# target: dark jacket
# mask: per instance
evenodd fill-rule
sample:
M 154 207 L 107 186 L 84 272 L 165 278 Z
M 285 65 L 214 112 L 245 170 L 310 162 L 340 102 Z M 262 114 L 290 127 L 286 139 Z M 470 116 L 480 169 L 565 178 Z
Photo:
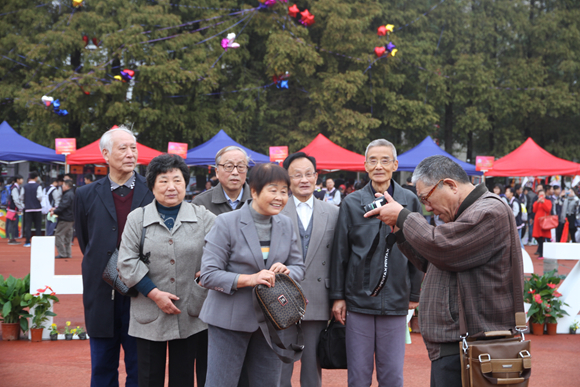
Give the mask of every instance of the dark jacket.
M 112 338 L 114 333 L 114 297 L 124 297 L 117 293 L 113 293 L 113 289 L 102 279 L 102 274 L 109 259 L 116 248 L 118 237 L 118 225 L 113 196 L 108 178 L 103 178 L 93 183 L 77 189 L 75 199 L 75 228 L 81 250 L 84 256 L 82 262 L 83 288 L 83 300 L 85 315 L 85 322 L 89 336 L 99 338 Z M 148 188 L 144 177 L 136 174 L 131 210 L 152 203 L 154 196 Z
M 330 271 L 330 300 L 346 299 L 347 310 L 364 314 L 385 315 L 407 315 L 410 301 L 419 302 L 421 282 L 424 274 L 413 266 L 395 245 L 391 251 L 388 262 L 388 276 L 385 286 L 377 297 L 367 296 L 363 287 L 364 261 L 370 250 L 375 237 L 381 229 L 380 241 L 372 258 L 369 287 L 374 287 L 380 278 L 384 261 L 385 237 L 391 229 L 376 218 L 364 218 L 363 206 L 375 200 L 370 182 L 362 189 L 348 195 L 341 206 L 334 236 L 332 257 Z M 417 196 L 409 190 L 404 189 L 395 182 L 391 181 L 394 186 L 393 198 L 404 207 L 414 212 L 421 212 L 421 206 Z
M 209 211 L 216 215 L 232 211 L 232 209 L 227 200 L 221 183 L 218 183 L 215 187 L 196 196 L 192 201 L 193 204 L 205 206 Z M 246 202 L 252 198 L 250 188 L 248 184 L 244 182 L 242 198 L 236 209 L 239 210 Z
M 59 216 L 59 221 L 74 222 L 74 200 L 75 196 L 74 191 L 72 188 L 64 192 L 58 207 L 55 207 L 54 214 Z

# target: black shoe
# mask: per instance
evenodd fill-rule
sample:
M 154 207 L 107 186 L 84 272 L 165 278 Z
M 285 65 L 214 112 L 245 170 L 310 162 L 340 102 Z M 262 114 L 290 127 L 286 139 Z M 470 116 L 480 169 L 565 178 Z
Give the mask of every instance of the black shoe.
M 71 257 L 63 257 L 59 255 L 55 256 L 55 259 L 60 259 L 69 258 Z
M 540 255 L 540 253 L 539 252 L 535 252 L 534 255 Z

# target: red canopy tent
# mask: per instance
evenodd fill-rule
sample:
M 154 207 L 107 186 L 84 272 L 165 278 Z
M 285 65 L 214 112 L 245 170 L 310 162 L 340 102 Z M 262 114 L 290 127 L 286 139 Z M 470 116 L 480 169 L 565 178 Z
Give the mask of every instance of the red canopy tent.
M 515 176 L 543 176 L 566 175 L 575 175 L 580 174 L 580 164 L 565 160 L 552 155 L 538 145 L 529 137 L 523 144 L 507 155 L 494 162 L 493 169 L 486 173 L 487 176 L 498 176 L 502 177 Z
M 357 171 L 365 171 L 364 165 L 365 157 L 356 153 L 343 148 L 335 144 L 323 135 L 319 134 L 312 142 L 300 151 L 316 158 L 317 170 L 342 170 L 359 172 Z
M 66 160 L 67 164 L 72 165 L 97 164 L 105 164 L 105 161 L 101 153 L 99 145 L 100 140 L 98 140 L 68 155 Z M 144 165 L 148 165 L 153 158 L 163 153 L 161 152 L 138 143 L 137 142 L 138 156 L 138 164 Z

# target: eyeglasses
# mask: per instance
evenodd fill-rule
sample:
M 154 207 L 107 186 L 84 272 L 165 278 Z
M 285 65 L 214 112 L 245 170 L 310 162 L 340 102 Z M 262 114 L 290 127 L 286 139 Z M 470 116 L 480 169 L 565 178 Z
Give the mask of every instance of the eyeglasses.
M 446 179 L 440 179 L 432 189 L 430 190 L 426 196 L 422 197 L 419 196 L 419 199 L 422 204 L 431 206 L 431 205 L 428 199 L 429 199 L 441 182 L 442 182 Z
M 316 172 L 308 172 L 303 175 L 304 174 L 297 174 L 290 176 L 291 179 L 297 181 L 301 180 L 305 177 L 306 179 L 310 179 L 315 176 Z
M 380 160 L 381 165 L 386 167 L 387 166 L 391 164 L 391 163 L 395 161 L 387 158 L 385 158 Z M 379 162 L 379 160 L 377 159 L 372 159 L 365 161 L 365 162 L 371 166 L 376 167 Z
M 223 168 L 225 172 L 231 172 L 235 169 L 233 168 L 237 168 L 238 173 L 244 173 L 247 171 L 248 167 L 247 165 L 243 164 L 236 165 L 229 163 L 225 164 L 217 164 L 217 165 L 222 167 Z

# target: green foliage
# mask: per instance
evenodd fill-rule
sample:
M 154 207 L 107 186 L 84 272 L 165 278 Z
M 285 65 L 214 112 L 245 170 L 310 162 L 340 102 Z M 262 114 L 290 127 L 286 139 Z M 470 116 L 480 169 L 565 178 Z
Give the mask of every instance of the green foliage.
M 527 279 L 524 284 L 524 301 L 531 304 L 528 314 L 531 322 L 543 324 L 546 320 L 550 323 L 556 323 L 556 319 L 569 314 L 560 308 L 564 305 L 569 305 L 558 299 L 562 295 L 556 290 L 556 286 L 566 277 L 556 275 L 556 269 L 541 276 L 536 274 L 532 274 L 530 279 Z
M 45 328 L 44 323 L 49 319 L 47 318 L 56 316 L 56 314 L 50 310 L 53 302 L 59 302 L 59 300 L 52 291 L 52 289 L 47 286 L 45 289 L 39 289 L 38 293 L 34 294 L 28 304 L 29 310 L 33 311 L 32 322 L 32 328 Z M 52 293 L 46 292 L 49 288 Z
M 0 120 L 6 120 L 21 134 L 46 146 L 53 146 L 55 137 L 76 137 L 79 148 L 93 141 L 114 124 L 126 123 L 137 132 L 140 143 L 165 151 L 168 141 L 187 142 L 193 148 L 223 129 L 235 140 L 265 154 L 271 145 L 288 145 L 293 152 L 308 144 L 320 132 L 345 148 L 361 153 L 370 140 L 381 137 L 391 140 L 402 154 L 431 134 L 452 154 L 461 148 L 472 163 L 477 154 L 505 155 L 530 137 L 556 156 L 573 160 L 580 152 L 580 133 L 575 129 L 580 113 L 578 74 L 580 67 L 580 3 L 567 0 L 498 1 L 494 0 L 418 0 L 414 1 L 390 0 L 299 0 L 296 5 L 315 14 L 315 24 L 307 29 L 287 16 L 287 3 L 277 3 L 273 8 L 228 16 L 235 9 L 254 9 L 259 1 L 209 0 L 86 0 L 81 8 L 72 9 L 70 0 L 44 1 L 4 0 L 2 12 L 15 12 L 0 16 L 0 104 Z M 40 102 L 43 94 L 58 98 L 70 115 L 61 118 Z M 373 48 L 392 40 L 400 50 L 395 57 L 377 60 Z M 241 48 L 224 52 L 219 43 L 228 32 L 235 32 Z M 289 90 L 270 86 L 272 77 L 289 72 Z M 135 82 L 124 83 L 113 79 L 124 68 L 136 70 Z M 388 39 L 376 36 L 378 25 L 395 24 L 395 30 Z M 86 50 L 83 35 L 100 43 L 96 50 Z
M 2 321 L 5 323 L 19 323 L 22 330 L 25 333 L 28 329 L 28 317 L 33 317 L 24 308 L 28 307 L 29 303 L 33 297 L 29 292 L 30 288 L 30 274 L 21 279 L 17 279 L 10 275 L 5 281 L 2 275 L 0 275 L 0 300 Z

